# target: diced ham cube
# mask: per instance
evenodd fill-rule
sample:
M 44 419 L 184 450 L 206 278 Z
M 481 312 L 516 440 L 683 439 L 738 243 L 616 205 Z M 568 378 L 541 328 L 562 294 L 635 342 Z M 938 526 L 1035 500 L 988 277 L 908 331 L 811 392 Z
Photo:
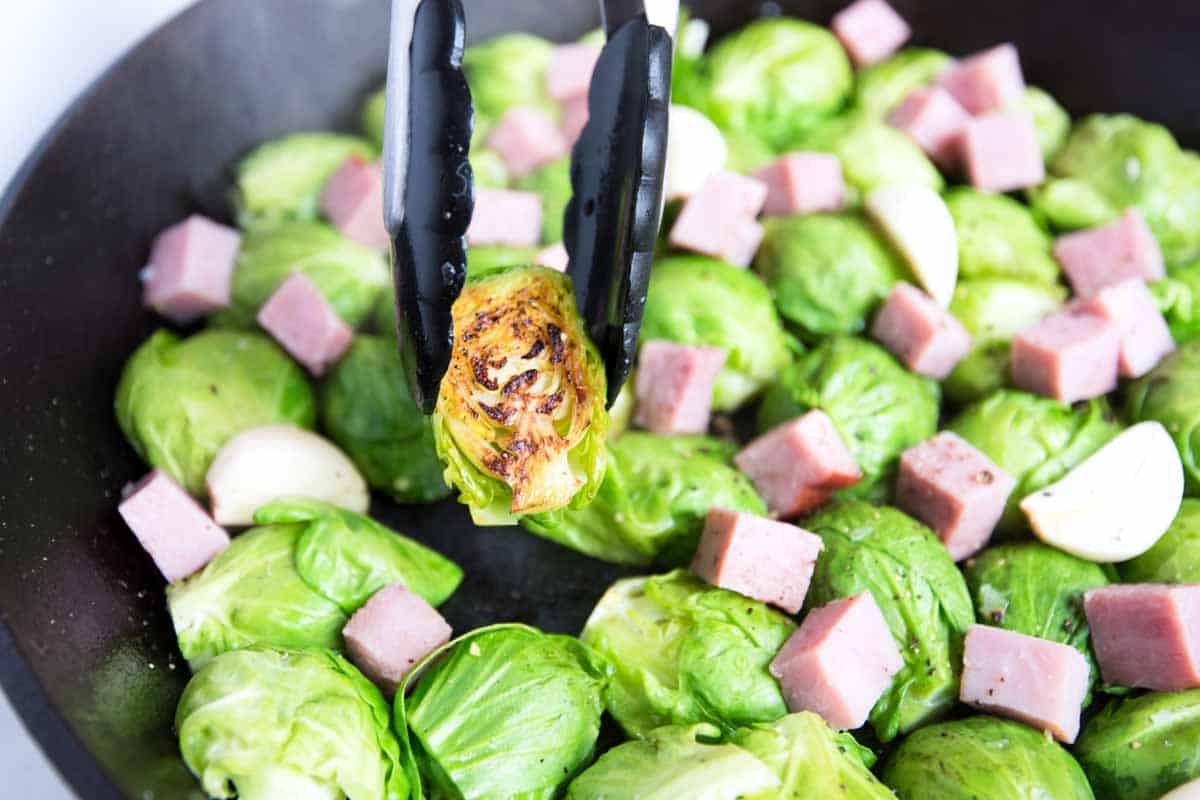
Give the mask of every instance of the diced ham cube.
M 720 259 L 737 266 L 748 267 L 763 240 L 764 230 L 755 220 L 766 202 L 769 187 L 762 181 L 730 172 L 724 171 L 710 176 L 698 192 L 688 199 L 678 217 L 669 237 L 670 243 L 676 247 Z
M 560 129 L 568 148 L 573 147 L 578 140 L 590 116 L 587 96 L 583 95 L 564 102 L 562 106 L 562 118 Z
M 1118 325 L 1103 317 L 1068 309 L 1052 314 L 1014 337 L 1011 350 L 1012 375 L 1016 386 L 1027 391 L 1070 403 L 1101 396 L 1116 388 L 1121 337 Z
M 1008 498 L 1015 487 L 1015 480 L 980 451 L 953 432 L 943 432 L 902 453 L 896 489 L 896 506 L 928 525 L 936 532 L 955 561 L 960 561 L 976 553 L 986 544 L 1001 516 Z
M 691 346 L 664 340 L 650 340 L 641 345 L 635 387 L 637 400 L 636 425 L 660 435 L 707 432 L 709 423 L 714 382 L 726 362 L 727 352 L 720 348 Z
M 1157 241 L 1141 213 L 1135 208 L 1128 208 L 1119 219 L 1111 223 L 1059 237 L 1054 246 L 1054 254 L 1077 296 L 1087 298 L 1106 286 L 1110 286 L 1132 278 L 1140 278 L 1149 283 L 1165 278 L 1164 258 Z
M 769 670 L 780 682 L 788 709 L 793 712 L 811 711 L 820 715 L 831 727 L 841 730 L 855 729 L 863 725 L 876 701 L 890 686 L 893 676 L 902 669 L 904 662 L 880 609 L 870 592 L 831 602 L 810 612 L 770 663 Z
M 833 422 L 824 411 L 813 409 L 802 416 L 777 426 L 749 443 L 735 458 L 736 466 L 751 479 L 773 515 L 784 518 L 792 517 L 812 509 L 826 502 L 833 491 L 855 484 L 862 478 L 862 473 Z
M 365 246 L 378 250 L 387 250 L 390 246 L 390 238 L 383 221 L 383 176 L 380 164 L 352 155 L 330 179 L 321 194 L 320 203 L 322 212 L 339 230 L 343 235 Z
M 569 254 L 563 242 L 559 242 L 541 250 L 534 258 L 534 263 L 543 266 L 565 273 L 569 264 Z
M 1093 589 L 1084 594 L 1084 605 L 1094 649 L 1104 682 L 1117 686 L 1142 688 L 1160 691 L 1179 691 L 1200 686 L 1200 584 L 1123 584 Z
M 200 570 L 229 544 L 230 538 L 224 529 L 216 525 L 200 505 L 177 483 L 161 470 L 154 470 L 130 490 L 118 507 L 119 513 L 169 583 L 179 581 Z
M 938 85 L 950 92 L 961 105 L 972 115 L 980 115 L 1009 108 L 1022 100 L 1026 87 L 1016 47 L 1010 43 L 1005 43 L 981 52 L 962 60 L 951 67 L 938 78 Z
M 340 358 L 350 344 L 353 337 L 353 330 L 338 315 L 315 284 L 300 272 L 294 272 L 280 285 L 264 304 L 257 315 L 258 324 L 276 339 L 282 347 L 315 376 L 319 377 Z
M 965 638 L 960 698 L 965 703 L 990 713 L 1014 719 L 1049 733 L 1062 743 L 1073 743 L 1079 731 L 1081 709 L 1090 684 L 1089 665 L 1084 656 L 1072 646 L 1000 628 L 974 624 L 969 627 Z
M 551 118 L 542 109 L 526 106 L 519 106 L 511 109 L 498 121 L 487 138 L 487 146 L 503 158 L 511 175 L 515 178 L 525 177 L 539 168 L 563 157 L 568 153 L 568 144 L 562 133 Z
M 964 163 L 972 186 L 981 191 L 1003 193 L 1040 184 L 1045 178 L 1044 162 L 1031 114 L 1023 110 L 996 111 L 973 119 L 965 127 L 959 138 L 960 157 Z
M 1077 310 L 1107 318 L 1117 325 L 1121 335 L 1119 361 L 1120 375 L 1127 378 L 1138 378 L 1153 369 L 1161 359 L 1174 350 L 1175 346 L 1169 328 L 1152 295 L 1141 278 L 1131 278 L 1120 283 L 1102 288 L 1090 298 L 1073 304 Z
M 241 240 L 240 232 L 198 215 L 193 215 L 184 221 L 166 229 L 157 236 L 153 244 L 149 261 L 142 273 L 144 303 L 169 319 L 183 325 L 211 312 L 229 306 L 232 276 Z
M 343 629 L 343 635 L 350 659 L 389 696 L 394 695 L 407 674 L 428 655 L 451 639 L 452 629 L 440 614 L 422 598 L 401 584 L 392 584 L 379 590 L 350 619 Z
M 601 51 L 599 46 L 583 43 L 556 46 L 548 65 L 546 83 L 547 92 L 552 98 L 561 103 L 581 96 L 586 97 L 589 91 L 591 78 Z
M 888 299 L 879 312 L 872 327 L 872 336 L 884 346 L 912 371 L 940 380 L 946 378 L 957 364 L 970 350 L 971 338 L 964 326 L 948 311 L 926 294 L 910 284 L 901 282 L 895 285 Z
M 799 612 L 803 605 L 819 553 L 824 548 L 820 537 L 793 525 L 749 514 L 720 509 L 710 509 L 704 530 L 691 567 L 693 572 L 711 584 L 778 607 L 792 614 Z
M 889 114 L 888 123 L 907 134 L 937 165 L 946 171 L 958 166 L 960 138 L 971 119 L 970 115 L 947 90 L 935 86 L 915 89 Z
M 895 10 L 883 0 L 857 0 L 833 17 L 830 27 L 857 66 L 866 67 L 886 59 L 902 46 L 911 37 L 911 28 Z
M 535 193 L 500 189 L 476 188 L 474 211 L 466 236 L 469 246 L 498 245 L 516 247 L 533 247 L 539 243 L 541 236 L 543 211 L 541 198 Z
M 843 207 L 845 191 L 840 161 L 837 156 L 823 153 L 805 152 L 792 152 L 781 157 L 771 165 L 758 172 L 755 177 L 767 185 L 768 191 L 763 211 L 766 215 L 781 216 L 826 211 L 837 211 Z

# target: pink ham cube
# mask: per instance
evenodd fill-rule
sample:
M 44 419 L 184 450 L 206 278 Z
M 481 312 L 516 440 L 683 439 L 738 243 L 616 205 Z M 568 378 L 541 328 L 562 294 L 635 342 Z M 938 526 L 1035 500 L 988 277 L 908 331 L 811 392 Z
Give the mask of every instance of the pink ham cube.
M 911 28 L 884 0 L 857 0 L 833 17 L 830 27 L 857 66 L 866 67 L 888 58 L 911 37 Z
M 826 502 L 833 491 L 850 486 L 862 479 L 862 473 L 833 422 L 824 411 L 813 409 L 802 416 L 780 425 L 755 439 L 739 452 L 735 459 L 736 466 L 751 479 L 773 515 L 784 518 L 792 517 L 810 510 Z
M 871 335 L 912 371 L 940 380 L 945 379 L 961 359 L 967 355 L 971 346 L 971 337 L 965 328 L 952 314 L 923 292 L 909 284 L 901 282 L 896 284 L 877 316 L 872 327 Z
M 635 384 L 635 393 L 637 398 L 636 425 L 660 435 L 706 432 L 708 428 L 714 383 L 726 360 L 727 352 L 720 348 L 691 346 L 664 340 L 648 340 L 641 346 Z
M 539 251 L 533 260 L 535 264 L 547 267 L 554 270 L 565 273 L 569 264 L 569 254 L 563 242 L 558 242 Z
M 357 156 L 351 156 L 331 178 L 321 194 L 320 203 L 322 212 L 339 230 L 343 235 L 367 247 L 382 251 L 390 248 L 390 238 L 383 221 L 383 177 L 380 165 Z
M 907 134 L 937 165 L 946 171 L 958 166 L 960 138 L 971 118 L 969 114 L 948 91 L 939 87 L 934 87 L 914 89 L 897 108 L 892 111 L 888 118 L 888 123 Z
M 338 315 L 314 283 L 300 272 L 294 272 L 279 286 L 262 307 L 257 316 L 258 324 L 273 336 L 285 350 L 308 369 L 314 376 L 319 377 L 340 358 L 352 340 L 353 331 Z
M 1069 403 L 1101 396 L 1116 388 L 1121 337 L 1118 325 L 1103 317 L 1067 309 L 1050 315 L 1014 337 L 1011 350 L 1011 365 L 1014 382 L 1018 388 Z
M 1120 283 L 1102 288 L 1087 300 L 1078 301 L 1072 306 L 1080 311 L 1104 317 L 1116 324 L 1120 332 L 1119 372 L 1122 377 L 1138 378 L 1150 371 L 1168 354 L 1174 350 L 1175 345 L 1167 324 L 1158 308 L 1152 295 L 1141 278 L 1131 278 Z
M 200 570 L 230 543 L 229 536 L 180 485 L 161 470 L 154 470 L 131 489 L 117 508 L 119 513 L 169 583 L 179 581 Z
M 1154 282 L 1165 277 L 1164 259 L 1157 241 L 1141 213 L 1135 208 L 1130 208 L 1115 222 L 1060 237 L 1055 244 L 1054 253 L 1076 295 L 1083 298 L 1090 297 L 1102 288 L 1133 278 L 1140 278 L 1147 282 Z
M 766 215 L 783 216 L 824 211 L 837 211 L 843 207 L 845 191 L 840 161 L 836 156 L 824 153 L 794 152 L 781 157 L 771 165 L 759 171 L 755 177 L 767 185 L 768 191 L 763 210 Z
M 965 165 L 972 186 L 981 191 L 1003 193 L 1040 184 L 1045 178 L 1044 162 L 1031 113 L 1023 110 L 996 111 L 973 119 L 965 126 L 959 138 L 960 157 Z
M 960 561 L 976 553 L 986 544 L 1001 516 L 1008 498 L 1015 487 L 1015 480 L 981 452 L 953 432 L 943 432 L 902 453 L 896 489 L 896 506 L 923 522 L 936 532 L 955 561 Z
M 1090 684 L 1089 666 L 1085 657 L 1074 647 L 996 627 L 974 624 L 969 627 L 965 638 L 960 698 L 963 702 L 986 712 L 1014 719 L 1049 733 L 1061 742 L 1072 743 L 1079 732 L 1081 708 Z
M 723 260 L 740 267 L 748 267 L 763 239 L 764 229 L 754 220 L 762 210 L 768 196 L 768 186 L 760 180 L 728 172 L 720 172 L 709 177 L 698 192 L 686 201 L 668 238 L 672 246 Z
M 962 60 L 943 73 L 938 80 L 938 85 L 950 92 L 969 113 L 976 116 L 1006 109 L 1022 101 L 1026 87 L 1016 47 L 1010 43 L 1005 43 L 981 52 Z
M 536 193 L 498 189 L 478 188 L 475 194 L 474 213 L 466 234 L 469 246 L 496 245 L 515 247 L 532 247 L 540 243 L 543 211 L 541 199 Z
M 452 629 L 440 614 L 422 598 L 401 584 L 392 584 L 379 590 L 350 619 L 342 630 L 350 659 L 389 696 L 393 695 L 409 672 L 428 655 L 451 639 Z
M 553 52 L 547 70 L 546 86 L 548 94 L 557 101 L 562 103 L 588 94 L 593 71 L 600 55 L 601 48 L 592 44 L 577 43 L 557 46 Z
M 511 175 L 515 178 L 525 177 L 539 168 L 560 159 L 568 153 L 568 145 L 562 133 L 551 118 L 541 109 L 528 106 L 511 108 L 496 124 L 487 138 L 487 146 L 500 155 L 505 162 Z
M 573 147 L 578 140 L 590 116 L 587 96 L 583 95 L 564 102 L 562 108 L 562 118 L 560 129 L 568 148 Z
M 181 324 L 189 323 L 211 312 L 229 306 L 232 276 L 241 240 L 240 232 L 198 215 L 193 215 L 184 221 L 164 230 L 155 239 L 148 264 L 142 273 L 144 304 L 171 320 Z
M 839 730 L 855 729 L 863 725 L 876 701 L 890 686 L 893 676 L 903 668 L 904 662 L 880 609 L 870 592 L 863 592 L 855 596 L 838 600 L 811 611 L 770 663 L 769 670 L 779 681 L 790 712 L 811 711 L 820 715 L 832 727 Z
M 1110 685 L 1143 688 L 1159 691 L 1179 691 L 1200 686 L 1200 584 L 1123 584 L 1089 590 L 1083 598 L 1093 646 L 1104 681 Z
M 823 547 L 820 537 L 793 525 L 749 514 L 720 509 L 710 509 L 704 530 L 691 567 L 693 572 L 711 584 L 778 607 L 795 615 L 803 605 L 819 553 Z

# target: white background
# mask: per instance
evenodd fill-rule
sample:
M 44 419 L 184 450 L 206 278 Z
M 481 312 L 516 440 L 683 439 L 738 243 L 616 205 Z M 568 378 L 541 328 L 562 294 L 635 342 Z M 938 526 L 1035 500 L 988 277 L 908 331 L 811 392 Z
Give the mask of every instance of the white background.
M 171 16 L 192 3 L 188 0 L 0 0 L 0 196 L 30 150 L 71 102 L 122 53 Z M 0 693 L 0 774 L 4 781 L 3 796 L 36 800 L 67 800 L 71 796 L 16 719 L 7 701 Z

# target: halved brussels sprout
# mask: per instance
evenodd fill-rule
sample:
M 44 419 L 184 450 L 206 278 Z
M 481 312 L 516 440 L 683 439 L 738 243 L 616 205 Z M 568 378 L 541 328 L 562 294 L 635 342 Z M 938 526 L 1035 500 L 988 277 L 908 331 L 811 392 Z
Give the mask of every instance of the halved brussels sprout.
M 167 600 L 181 651 L 194 670 L 224 652 L 258 644 L 289 648 L 321 647 L 338 650 L 342 647 L 341 630 L 351 614 L 364 604 L 374 592 L 389 584 L 402 583 L 434 606 L 446 601 L 461 581 L 463 571 L 442 555 L 385 527 L 369 518 L 313 500 L 281 500 L 263 507 L 255 516 L 259 527 L 241 534 L 197 575 L 167 587 Z
M 239 431 L 268 424 L 288 423 L 312 429 L 316 417 L 313 393 L 304 372 L 268 338 L 259 334 L 228 331 L 205 331 L 184 339 L 161 329 L 144 342 L 128 361 L 122 373 L 115 398 L 116 419 L 129 442 L 144 460 L 172 476 L 192 494 L 203 495 L 205 475 L 220 448 Z
M 473 104 L 477 114 L 476 134 L 485 136 L 490 122 L 497 120 L 509 109 L 516 106 L 538 106 L 552 113 L 557 113 L 557 104 L 549 97 L 546 87 L 546 74 L 554 47 L 553 43 L 534 35 L 523 33 L 512 33 L 499 36 L 467 48 L 463 57 L 463 69 L 470 87 Z
M 571 158 L 567 157 L 544 166 L 518 181 L 516 185 L 518 189 L 538 194 L 542 201 L 542 241 L 546 243 L 563 241 L 563 227 L 565 210 L 572 196 L 570 173 Z
M 1032 114 L 1039 144 L 1045 161 L 1050 162 L 1061 152 L 1069 136 L 1071 125 L 1071 118 L 1064 108 L 1047 91 L 1029 85 L 1026 89 L 1021 105 Z
M 807 134 L 801 143 L 802 149 L 829 152 L 839 157 L 847 187 L 846 205 L 855 206 L 874 189 L 890 184 L 908 184 L 921 186 L 940 192 L 945 185 L 941 174 L 919 147 L 903 132 L 862 112 L 855 111 L 828 120 Z
M 445 479 L 459 490 L 477 524 L 502 524 L 524 514 L 588 505 L 600 487 L 606 464 L 605 438 L 608 424 L 605 369 L 599 354 L 587 336 L 576 307 L 570 278 L 543 267 L 519 267 L 470 278 L 453 307 L 455 339 L 450 365 L 442 382 L 432 422 L 439 456 L 446 465 Z
M 403 691 L 396 693 L 395 722 L 410 769 L 417 764 L 432 797 L 489 800 L 493 798 L 553 798 L 593 756 L 603 711 L 602 694 L 610 678 L 610 669 L 603 659 L 572 637 L 546 634 L 528 626 L 507 624 L 476 630 L 448 645 L 419 678 L 411 695 L 406 699 Z M 410 771 L 416 799 L 421 797 L 420 778 Z
M 358 336 L 342 358 L 325 379 L 320 390 L 321 417 L 324 429 L 355 463 L 370 485 L 387 493 L 400 502 L 433 502 L 444 498 L 451 493 L 443 478 L 443 468 L 438 459 L 431 423 L 411 398 L 396 345 L 393 339 L 370 336 Z
M 860 497 L 884 501 L 890 496 L 900 453 L 937 433 L 940 394 L 937 383 L 908 371 L 886 351 L 869 340 L 841 336 L 829 338 L 783 371 L 764 397 L 758 412 L 758 431 L 763 432 L 815 408 L 823 409 L 833 420 L 865 478 L 840 494 L 849 497 Z
M 1173 693 L 1151 692 L 1132 698 L 1114 699 L 1100 712 L 1087 721 L 1075 746 L 1075 752 L 1099 800 L 1156 800 L 1169 790 L 1200 776 L 1200 688 Z
M 858 73 L 856 93 L 856 108 L 874 117 L 885 117 L 901 103 L 911 91 L 929 84 L 954 61 L 949 55 L 939 50 L 913 47 L 904 49 L 889 58 Z
M 635 380 L 635 374 L 631 372 L 613 404 L 609 410 L 610 423 L 607 438 L 611 441 L 623 435 L 630 427 L 636 411 Z
M 1200 260 L 1182 267 L 1172 270 L 1168 277 L 1150 284 L 1150 288 L 1176 342 L 1181 344 L 1200 337 Z
M 1093 793 L 1080 766 L 1066 749 L 1041 732 L 1016 722 L 985 716 L 973 716 L 965 719 L 925 727 L 909 736 L 885 763 L 880 777 L 904 800 L 1093 800 Z
M 1028 530 L 1028 524 L 1018 504 L 1028 495 L 1055 482 L 1117 435 L 1121 429 L 1104 399 L 1092 400 L 1072 407 L 1053 400 L 1013 390 L 1002 390 L 968 407 L 948 427 L 979 449 L 1016 480 L 1016 485 L 997 528 L 998 533 L 1011 535 Z
M 768 673 L 768 665 L 795 627 L 789 618 L 763 604 L 727 590 L 709 586 L 684 569 L 663 575 L 624 579 L 614 584 L 598 602 L 580 637 L 611 663 L 615 674 L 604 699 L 608 710 L 629 736 L 642 738 L 655 728 L 670 724 L 711 723 L 728 737 L 740 726 L 776 720 L 788 713 L 778 682 Z
M 709 508 L 720 508 L 766 515 L 766 506 L 748 479 L 728 463 L 732 455 L 720 441 L 704 436 L 661 436 L 640 432 L 630 432 L 609 443 L 609 460 L 605 478 L 594 501 L 585 508 L 525 516 L 520 523 L 534 533 L 597 558 L 618 563 L 645 565 L 657 562 L 672 566 L 685 565 L 694 554 Z
M 1058 281 L 1060 269 L 1051 252 L 1053 239 L 1027 207 L 1006 195 L 986 194 L 961 186 L 948 192 L 945 199 L 954 221 L 959 249 L 959 274 L 961 279 L 1000 278 L 1052 285 Z
M 821 537 L 825 548 L 819 556 L 806 602 L 811 608 L 870 590 L 881 610 L 905 663 L 872 710 L 869 720 L 880 741 L 887 742 L 945 714 L 957 702 L 963 637 L 974 619 L 970 596 L 962 576 L 939 539 L 923 525 L 895 508 L 873 506 L 857 500 L 829 505 L 803 522 L 804 527 Z
M 1120 564 L 1118 568 L 1122 581 L 1132 583 L 1200 583 L 1200 499 L 1184 498 L 1176 517 L 1166 532 L 1151 549 L 1139 557 Z
M 797 326 L 810 338 L 836 334 L 858 333 L 866 327 L 868 315 L 886 298 L 895 282 L 906 274 L 907 270 L 886 241 L 858 213 L 810 214 L 767 220 L 765 237 L 754 261 L 755 270 L 763 277 L 783 318 Z
M 298 651 L 257 648 L 223 654 L 195 673 L 179 702 L 175 722 L 183 758 L 210 797 L 246 800 L 406 800 L 411 787 L 399 761 L 399 746 L 389 727 L 388 707 L 379 691 L 342 657 L 324 650 Z
M 1200 424 L 1200 405 L 1197 401 L 1200 384 L 1200 340 L 1194 340 L 1183 345 L 1167 357 L 1152 371 L 1127 387 L 1126 395 L 1127 409 L 1131 422 L 1152 420 L 1162 423 L 1174 440 L 1184 467 L 1187 496 L 1200 495 Z
M 385 258 L 379 253 L 340 235 L 336 229 L 322 223 L 294 222 L 250 231 L 244 237 L 233 274 L 230 306 L 214 314 L 211 319 L 214 325 L 225 327 L 252 327 L 260 307 L 293 272 L 300 272 L 313 282 L 340 317 L 353 328 L 369 319 L 390 281 L 390 274 Z
M 320 195 L 329 178 L 353 155 L 369 160 L 378 157 L 378 152 L 371 143 L 358 137 L 326 132 L 292 134 L 260 145 L 238 164 L 233 200 L 239 224 L 246 229 L 289 221 L 312 221 L 318 219 Z
M 790 356 L 789 341 L 767 287 L 752 273 L 721 261 L 697 256 L 664 258 L 655 264 L 651 273 L 641 335 L 642 340 L 665 339 L 685 344 L 718 347 L 727 350 L 727 360 L 714 385 L 713 406 L 717 411 L 735 410 L 753 397 L 788 364 Z

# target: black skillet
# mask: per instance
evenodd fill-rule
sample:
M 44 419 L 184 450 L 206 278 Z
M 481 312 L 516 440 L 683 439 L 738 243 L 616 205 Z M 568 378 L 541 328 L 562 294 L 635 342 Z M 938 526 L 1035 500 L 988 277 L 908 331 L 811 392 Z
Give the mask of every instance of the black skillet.
M 141 308 L 136 277 L 154 232 L 194 210 L 227 219 L 228 165 L 261 140 L 303 128 L 354 128 L 358 98 L 382 80 L 387 44 L 387 0 L 208 0 L 156 33 L 95 86 L 62 120 L 35 153 L 0 206 L 0 629 L 0 679 L 35 736 L 82 798 L 200 797 L 178 760 L 170 728 L 175 700 L 186 679 L 161 598 L 162 582 L 114 513 L 120 486 L 144 471 L 116 428 L 111 411 L 113 388 L 125 358 L 159 322 Z M 961 53 L 1003 40 L 1017 42 L 1030 80 L 1050 90 L 1074 112 L 1127 110 L 1167 124 L 1191 147 L 1200 143 L 1200 4 L 1163 0 L 1009 0 L 1000 4 L 963 0 L 897 0 L 896 5 L 913 24 L 919 41 Z M 376 512 L 395 526 L 440 548 L 464 566 L 468 580 L 444 611 L 459 631 L 496 620 L 521 620 L 555 631 L 576 632 L 597 596 L 621 571 L 512 529 L 473 530 L 462 507 L 449 502 L 423 509 L 378 504 Z M 593 0 L 465 0 L 471 39 L 519 28 L 566 40 L 596 25 Z M 752 0 L 692 0 L 691 6 L 720 32 L 744 24 L 763 7 Z M 840 1 L 766 3 L 766 7 L 826 22 Z

